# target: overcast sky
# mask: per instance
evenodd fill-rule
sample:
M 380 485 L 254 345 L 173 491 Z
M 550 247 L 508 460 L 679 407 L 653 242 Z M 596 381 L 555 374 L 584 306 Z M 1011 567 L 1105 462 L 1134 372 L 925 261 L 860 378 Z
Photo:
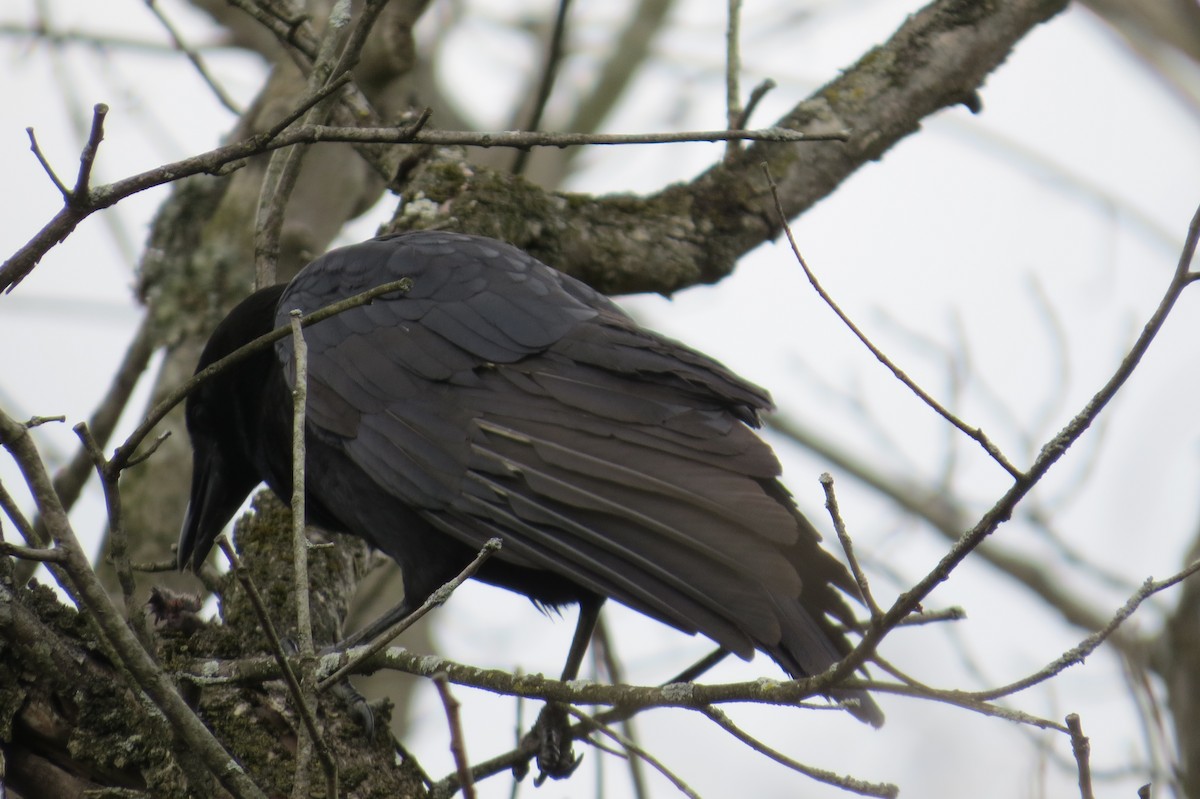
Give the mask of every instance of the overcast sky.
M 1166 287 L 1200 191 L 1200 116 L 1086 11 L 1072 10 L 1034 32 L 987 82 L 979 116 L 959 107 L 944 111 L 794 224 L 800 247 L 828 290 L 907 371 L 1024 465 L 1110 375 Z M 946 488 L 984 510 L 1008 487 L 1005 474 L 890 377 L 817 299 L 785 245 L 759 247 L 724 283 L 663 298 L 632 298 L 627 304 L 653 326 L 708 352 L 772 392 L 779 407 L 888 473 L 936 485 L 954 457 Z M 1198 528 L 1200 301 L 1186 293 L 1145 363 L 1096 430 L 1055 471 L 1035 499 L 1053 512 L 1054 529 L 1069 545 L 1125 580 L 1116 586 L 1063 571 L 1098 608 L 1114 611 L 1141 580 L 1175 572 Z M 11 36 L 0 38 L 1 253 L 12 253 L 54 215 L 60 198 L 29 150 L 28 125 L 64 182 L 73 183 L 81 137 L 94 102 L 111 106 L 96 177 L 107 182 L 212 147 L 233 124 L 181 60 L 155 51 L 74 49 L 58 52 Z M 75 446 L 70 426 L 90 414 L 140 317 L 129 288 L 150 215 L 167 192 L 155 189 L 85 221 L 13 294 L 0 297 L 0 405 L 13 416 L 66 414 L 68 423 L 38 439 L 55 464 Z M 1074 782 L 1069 770 L 1040 761 L 1035 742 L 1053 741 L 1052 759 L 1069 760 L 1067 742 L 946 708 L 885 697 L 889 724 L 878 734 L 826 713 L 819 720 L 764 708 L 737 709 L 736 718 L 803 761 L 868 779 L 899 782 L 907 797 L 1064 795 Z M 964 606 L 970 617 L 952 632 L 898 632 L 885 655 L 936 685 L 965 688 L 1002 684 L 1037 669 L 1083 637 L 984 566 L 969 562 L 932 596 L 933 607 Z M 766 125 L 892 31 L 919 4 L 908 2 L 813 3 L 819 13 L 804 21 L 785 2 L 746 2 L 743 86 L 776 79 L 755 120 Z M 725 114 L 720 76 L 723 3 L 681 2 L 678 25 L 655 45 L 662 57 L 605 127 L 614 132 L 721 127 Z M 543 620 L 521 599 L 474 586 L 438 614 L 438 638 L 447 655 L 475 663 L 555 673 L 573 624 Z M 524 38 L 502 30 L 499 21 L 542 12 L 547 3 L 479 2 L 446 43 L 441 68 L 482 123 L 501 125 L 520 74 L 538 59 Z M 1144 736 L 1115 660 L 1102 653 L 1013 705 L 1057 719 L 1070 710 L 1083 714 L 1098 771 L 1117 771 L 1145 760 Z M 747 767 L 768 796 L 836 796 L 732 746 L 695 717 L 663 711 L 646 715 L 640 729 L 650 749 L 708 796 L 736 796 Z M 948 545 L 833 469 L 846 518 L 881 595 L 889 598 L 929 569 Z M 720 156 L 716 145 L 591 150 L 570 185 L 574 190 L 649 192 L 696 174 Z M 632 680 L 655 681 L 706 648 L 620 610 L 611 616 Z M 59 27 L 162 43 L 163 34 L 140 0 L 48 4 Z M 778 441 L 788 483 L 808 515 L 829 530 L 817 477 L 831 465 Z M 480 759 L 501 750 L 510 738 L 511 701 L 471 696 L 474 725 L 469 747 Z M 580 53 L 562 80 L 583 80 L 622 7 L 581 6 Z M 420 708 L 419 757 L 432 774 L 449 770 L 440 705 L 429 691 Z M 214 73 L 242 102 L 251 99 L 263 76 L 255 59 L 217 50 L 208 53 Z M 1051 562 L 1060 554 L 1026 523 L 1002 528 L 1001 543 Z M 96 537 L 103 505 L 94 491 L 72 513 L 79 532 Z M 724 666 L 713 680 L 781 675 L 766 659 Z M 388 197 L 344 239 L 368 237 L 395 205 Z M 200 42 L 207 37 L 201 20 L 172 2 L 161 4 Z M 10 0 L 0 11 L 4 23 L 30 22 L 33 2 Z M 590 790 L 587 778 L 542 788 L 538 796 L 578 795 Z M 1147 779 L 1135 772 L 1104 789 L 1126 797 Z M 7 459 L 0 459 L 0 479 L 13 491 L 19 482 Z M 615 797 L 625 789 L 616 765 L 608 771 Z M 486 796 L 507 795 L 507 783 L 495 779 Z M 1150 608 L 1139 621 L 1152 630 L 1157 618 Z

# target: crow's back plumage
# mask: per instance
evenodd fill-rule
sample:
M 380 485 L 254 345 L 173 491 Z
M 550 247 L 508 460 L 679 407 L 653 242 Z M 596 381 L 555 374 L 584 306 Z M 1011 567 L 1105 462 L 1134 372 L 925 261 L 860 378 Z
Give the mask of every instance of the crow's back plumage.
M 399 562 L 407 594 L 419 601 L 459 571 L 490 537 L 501 537 L 504 546 L 477 578 L 517 591 L 547 607 L 608 597 L 690 634 L 699 632 L 745 658 L 762 649 L 794 677 L 822 672 L 850 649 L 836 623 L 848 624 L 857 587 L 844 566 L 819 546 L 820 538 L 778 480 L 780 467 L 772 451 L 753 431 L 770 396 L 695 350 L 642 328 L 605 297 L 515 248 L 495 240 L 444 232 L 422 232 L 383 237 L 330 252 L 303 269 L 289 285 L 263 289 L 238 306 L 216 330 L 201 360 L 201 368 L 276 326 L 285 325 L 293 308 L 306 314 L 389 281 L 412 277 L 411 291 L 388 295 L 307 327 L 309 390 L 307 412 L 307 497 L 311 522 L 361 537 Z M 188 399 L 187 420 L 195 451 L 193 492 L 178 551 L 181 565 L 203 561 L 221 528 L 260 480 L 285 497 L 291 493 L 290 443 L 293 342 L 285 337 L 271 349 L 205 383 Z M 835 691 L 859 718 L 879 725 L 883 714 L 864 692 Z

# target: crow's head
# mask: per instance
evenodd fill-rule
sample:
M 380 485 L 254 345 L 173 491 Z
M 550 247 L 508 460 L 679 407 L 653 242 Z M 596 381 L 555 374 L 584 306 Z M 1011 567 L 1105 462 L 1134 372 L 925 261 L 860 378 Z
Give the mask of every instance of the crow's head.
M 180 568 L 198 568 L 209 552 L 216 538 L 249 494 L 263 479 L 257 466 L 253 448 L 257 439 L 256 428 L 262 421 L 263 398 L 272 376 L 279 368 L 273 348 L 269 346 L 245 360 L 218 373 L 197 387 L 186 400 L 186 423 L 193 449 L 193 471 L 189 503 L 178 545 L 178 564 Z M 275 307 L 284 287 L 275 286 L 257 292 L 238 305 L 216 328 L 202 354 L 197 368 L 198 372 L 274 328 Z

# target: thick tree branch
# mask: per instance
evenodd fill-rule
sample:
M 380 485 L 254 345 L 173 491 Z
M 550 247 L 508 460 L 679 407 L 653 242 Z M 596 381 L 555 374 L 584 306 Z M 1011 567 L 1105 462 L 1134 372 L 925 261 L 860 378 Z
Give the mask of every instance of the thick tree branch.
M 937 0 L 909 18 L 895 34 L 778 121 L 776 126 L 813 134 L 850 130 L 848 141 L 797 145 L 755 144 L 728 161 L 719 163 L 689 183 L 673 186 L 648 197 L 615 196 L 600 198 L 549 192 L 513 177 L 465 164 L 457 152 L 439 151 L 402 177 L 399 188 L 405 199 L 390 227 L 394 230 L 443 227 L 505 239 L 609 294 L 649 291 L 667 294 L 694 284 L 716 282 L 730 273 L 741 256 L 778 234 L 779 227 L 760 164 L 765 160 L 780 186 L 781 200 L 788 218 L 793 218 L 829 194 L 850 175 L 917 130 L 923 119 L 955 103 L 979 110 L 978 91 L 989 73 L 1003 62 L 1015 44 L 1035 26 L 1067 7 L 1065 0 L 1017 0 L 998 4 Z M 654 242 L 654 259 L 646 258 L 646 242 Z

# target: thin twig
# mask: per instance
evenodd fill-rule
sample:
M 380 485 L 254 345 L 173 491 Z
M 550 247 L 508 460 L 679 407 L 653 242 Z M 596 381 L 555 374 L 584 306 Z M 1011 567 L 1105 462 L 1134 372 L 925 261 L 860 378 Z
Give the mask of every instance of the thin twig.
M 772 78 L 766 78 L 753 89 L 737 120 L 731 129 L 745 129 L 749 123 L 750 118 L 765 95 L 778 86 Z
M 840 788 L 846 791 L 866 796 L 893 798 L 899 795 L 899 787 L 889 783 L 872 783 L 847 775 L 840 775 L 830 771 L 809 766 L 793 759 L 770 747 L 747 733 L 735 724 L 724 711 L 718 708 L 711 707 L 700 709 L 702 713 L 728 733 L 759 753 L 784 766 L 817 781 Z
M 347 90 L 340 96 L 334 117 L 343 124 L 357 126 L 381 126 L 385 124 L 368 99 L 350 78 L 349 71 L 357 61 L 369 30 L 378 14 L 386 4 L 386 0 L 367 0 L 359 14 L 359 23 L 349 36 L 335 72 L 341 76 L 325 84 L 339 83 L 347 86 Z M 290 16 L 283 14 L 286 9 L 276 8 L 260 9 L 258 0 L 229 0 L 230 4 L 244 10 L 275 35 L 285 53 L 297 67 L 302 75 L 309 76 L 313 71 L 321 47 L 319 38 L 308 14 L 300 12 Z M 386 149 L 360 143 L 356 149 L 366 162 L 386 181 L 394 178 L 395 164 Z M 349 15 L 345 6 L 335 6 L 329 17 L 332 24 Z
M 269 160 L 260 190 L 256 216 L 254 250 L 256 288 L 263 288 L 276 283 L 276 270 L 280 249 L 280 240 L 286 208 L 299 177 L 306 145 L 274 151 Z M 321 97 L 304 112 L 304 124 L 323 124 L 329 117 L 333 100 L 332 92 L 324 89 L 332 83 L 337 48 L 349 19 L 348 3 L 342 0 L 331 11 L 318 54 L 308 78 L 309 95 Z
M 25 546 L 4 541 L 0 541 L 0 556 L 9 556 L 30 561 L 42 563 L 65 563 L 68 554 L 58 548 L 38 548 Z
M 1179 583 L 1200 571 L 1200 559 L 1175 574 L 1161 581 L 1147 580 L 1141 586 L 1114 615 L 1107 625 L 1089 635 L 1076 646 L 1067 651 L 1038 671 L 1022 679 L 1001 687 L 971 693 L 974 698 L 987 701 L 1017 693 L 1052 678 L 1074 664 L 1081 663 L 1130 617 L 1147 598 Z
M 301 118 L 313 107 L 343 87 L 352 82 L 352 74 L 346 73 L 332 79 L 301 98 L 291 110 L 261 135 L 266 139 L 274 140 Z M 298 126 L 298 130 L 307 126 Z M 304 144 L 311 142 L 300 142 Z
M 319 682 L 317 688 L 323 690 L 352 671 L 363 661 L 384 649 L 395 638 L 433 609 L 443 604 L 460 585 L 476 573 L 483 564 L 501 549 L 502 544 L 500 538 L 492 538 L 487 541 L 473 560 L 455 577 L 434 591 L 421 606 L 390 628 L 334 672 Z
M 50 545 L 50 537 L 44 530 L 40 530 L 25 517 L 17 503 L 5 487 L 2 480 L 0 482 L 0 509 L 12 520 L 23 540 L 32 547 L 45 548 Z
M 110 463 L 110 468 L 120 470 L 128 466 L 137 448 L 153 428 L 181 401 L 200 385 L 226 369 L 246 359 L 292 333 L 290 324 L 281 326 L 245 345 L 200 371 L 187 381 L 171 392 L 152 408 L 143 421 L 116 451 Z M 383 284 L 313 312 L 302 319 L 301 325 L 306 327 L 345 311 L 368 303 L 383 295 L 408 291 L 412 284 L 412 279 L 404 278 Z
M 596 627 L 593 633 L 593 655 L 603 664 L 608 683 L 621 684 L 625 682 L 622 664 L 616 653 L 613 641 L 603 615 L 597 617 Z M 629 769 L 634 799 L 648 799 L 649 795 L 641 760 L 637 758 L 628 758 Z M 638 736 L 635 721 L 631 718 L 620 722 L 626 735 L 637 744 Z
M 221 104 L 234 115 L 238 117 L 242 116 L 243 111 L 209 72 L 198 51 L 186 43 L 175 26 L 158 6 L 156 0 L 145 0 L 146 4 L 168 34 L 175 49 L 183 53 L 192 64 L 201 78 Z
M 1110 378 L 1056 436 L 1046 443 L 1029 469 L 983 516 L 973 528 L 961 536 L 933 569 L 914 586 L 902 594 L 880 620 L 872 626 L 849 654 L 816 680 L 829 680 L 831 684 L 852 674 L 871 654 L 880 641 L 898 621 L 910 613 L 986 538 L 1011 516 L 1017 505 L 1091 425 L 1133 373 L 1161 329 L 1182 293 L 1200 274 L 1189 271 L 1200 237 L 1200 206 L 1198 206 L 1189 226 L 1187 237 L 1175 271 L 1158 305 L 1128 353 Z
M 967 612 L 960 606 L 952 606 L 945 609 L 934 611 L 926 611 L 914 612 L 896 624 L 896 628 L 922 626 L 928 624 L 963 620 L 967 618 Z M 869 628 L 870 622 L 858 623 L 849 625 L 846 629 L 859 632 Z
M 104 397 L 96 407 L 88 421 L 88 427 L 100 450 L 105 447 L 154 351 L 153 325 L 148 314 L 143 316 Z M 77 500 L 91 472 L 93 461 L 85 446 L 81 446 L 69 463 L 60 469 L 54 476 L 54 487 L 64 507 L 69 510 Z
M 22 425 L 30 429 L 47 424 L 56 423 L 65 423 L 66 419 L 65 415 L 42 416 L 34 415 Z
M 933 492 L 905 478 L 885 474 L 872 463 L 851 457 L 805 425 L 774 413 L 767 420 L 768 425 L 813 452 L 840 470 L 848 473 L 917 518 L 923 519 L 936 531 L 951 542 L 957 540 L 970 525 L 966 509 L 960 505 L 951 503 L 946 495 Z M 1094 608 L 1074 594 L 1052 570 L 1017 553 L 995 541 L 988 541 L 976 550 L 975 556 L 981 558 L 1006 575 L 1016 580 L 1059 612 L 1066 621 L 1090 631 L 1102 628 L 1109 618 L 1096 613 Z
M 826 507 L 831 517 L 835 530 L 861 594 L 873 619 L 882 616 L 882 610 L 876 602 L 870 590 L 868 580 L 855 555 L 852 542 L 840 513 L 834 489 L 832 476 L 828 473 L 824 473 L 819 477 L 826 496 Z
M 466 799 L 475 799 L 476 793 L 466 752 L 465 741 L 460 715 L 460 704 L 451 691 L 449 680 L 445 672 L 438 671 L 430 677 L 436 687 L 446 713 L 450 736 L 450 748 L 459 778 L 459 786 Z
M 628 87 L 652 54 L 654 41 L 663 28 L 674 5 L 674 0 L 638 0 L 623 19 L 621 29 L 610 47 L 594 81 L 581 97 L 577 97 L 565 127 L 569 130 L 586 132 L 595 131 L 610 114 L 621 98 L 628 96 Z
M 308 567 L 308 541 L 305 529 L 306 514 L 305 510 L 306 484 L 305 467 L 306 459 L 305 440 L 308 368 L 307 347 L 301 328 L 302 315 L 299 310 L 291 310 L 289 314 L 294 353 L 295 385 L 293 392 L 292 463 L 292 495 L 291 500 L 293 568 L 294 587 L 296 596 L 297 634 L 301 657 L 306 657 L 315 654 L 311 621 Z
M 104 121 L 109 109 L 106 104 L 99 103 L 94 106 L 92 123 L 88 139 L 80 155 L 80 165 L 75 186 L 71 194 L 71 200 L 75 203 L 87 202 L 89 198 L 89 189 L 92 172 L 100 144 L 104 136 Z
M 41 166 L 59 192 L 65 202 L 69 202 L 71 197 L 71 191 L 62 181 L 58 176 L 42 151 L 36 137 L 35 130 L 31 127 L 27 127 L 26 132 L 30 142 L 30 148 Z
M 368 38 L 379 16 L 387 6 L 390 0 L 366 0 L 348 34 L 338 60 L 333 66 L 330 74 L 334 79 L 348 73 L 357 65 Z M 335 6 L 330 15 L 330 24 L 343 26 L 349 23 L 353 6 L 349 1 Z
M 309 589 L 308 544 L 306 533 L 306 483 L 305 470 L 306 460 L 305 437 L 308 376 L 307 346 L 302 332 L 300 311 L 294 309 L 289 313 L 294 356 L 295 384 L 293 391 L 292 464 L 292 495 L 291 499 L 293 570 L 293 588 L 295 593 L 296 627 L 302 674 L 300 680 L 305 707 L 315 706 L 318 698 L 312 689 L 315 647 L 313 640 Z M 293 796 L 300 798 L 307 795 L 303 783 L 307 781 L 307 761 L 312 749 L 316 750 L 325 774 L 327 799 L 337 799 L 338 775 L 336 765 L 324 742 L 310 731 L 311 747 L 301 748 L 296 761 L 296 784 L 293 788 Z
M 514 697 L 515 701 L 515 713 L 513 733 L 514 733 L 514 748 L 519 748 L 525 735 L 525 729 L 524 710 L 527 705 L 523 697 Z M 524 781 L 513 779 L 511 785 L 509 799 L 517 799 L 520 787 Z M 518 676 L 522 673 L 519 666 L 513 672 Z
M 119 33 L 104 34 L 83 29 L 52 29 L 46 20 L 39 20 L 28 24 L 8 22 L 0 23 L 0 37 L 32 39 L 62 49 L 67 45 L 79 45 L 81 49 L 97 50 L 107 53 L 116 50 L 124 50 L 138 54 L 163 55 L 175 56 L 179 51 L 158 41 L 128 36 L 124 36 Z M 203 45 L 203 49 L 234 49 L 233 44 L 215 43 Z
M 828 689 L 823 679 L 807 678 L 780 682 L 766 679 L 724 684 L 669 684 L 661 686 L 611 685 L 587 681 L 562 681 L 535 674 L 515 674 L 509 671 L 471 666 L 438 656 L 424 655 L 393 647 L 364 660 L 358 657 L 368 649 L 364 645 L 339 653 L 330 653 L 319 658 L 319 674 L 337 668 L 349 659 L 356 659 L 362 672 L 390 669 L 427 678 L 442 670 L 453 684 L 531 700 L 569 704 L 611 706 L 595 718 L 606 723 L 619 722 L 650 708 L 676 708 L 700 710 L 713 705 L 748 703 L 794 708 L 800 706 L 831 713 L 840 709 L 829 704 L 805 704 L 803 700 Z M 858 679 L 846 680 L 840 684 L 846 688 L 940 701 L 988 716 L 1066 733 L 1066 727 L 1060 723 L 982 701 L 970 692 L 940 689 L 906 678 L 900 683 Z M 281 677 L 277 665 L 267 657 L 250 657 L 232 661 L 198 660 L 181 669 L 178 676 L 197 685 L 254 684 Z M 478 765 L 471 769 L 477 780 L 481 774 Z M 526 754 L 532 751 L 523 745 L 517 749 Z
M 1083 733 L 1081 722 L 1078 714 L 1072 713 L 1066 716 L 1065 721 L 1069 730 L 1073 754 L 1077 765 L 1080 794 L 1080 799 L 1094 799 L 1094 794 L 1092 786 L 1090 762 L 1090 740 Z
M 331 799 L 337 796 L 337 765 L 318 730 L 315 716 L 306 699 L 300 681 L 286 656 L 280 639 L 261 595 L 226 536 L 222 535 L 216 542 L 228 559 L 234 575 L 244 589 L 267 640 L 270 652 L 291 696 L 297 712 L 316 750 L 326 776 L 327 789 L 332 788 Z
M 244 164 L 248 158 L 290 146 L 320 142 L 441 145 L 489 147 L 554 147 L 727 141 L 732 139 L 786 143 L 848 140 L 849 131 L 809 134 L 781 128 L 746 131 L 699 131 L 651 134 L 583 134 L 536 132 L 484 132 L 422 130 L 423 122 L 420 118 L 415 124 L 392 127 L 299 126 L 274 135 L 260 134 L 93 189 L 84 203 L 68 203 L 34 236 L 0 266 L 0 291 L 10 291 L 33 270 L 44 255 L 89 216 L 139 192 L 197 174 L 219 174 Z
M 150 445 L 143 450 L 129 457 L 124 468 L 130 468 L 138 465 L 149 459 L 171 435 L 171 430 L 166 430 L 161 433 L 152 441 Z
M 726 48 L 725 71 L 726 97 L 726 127 L 731 130 L 738 128 L 738 122 L 742 117 L 739 78 L 741 68 L 740 45 L 740 28 L 741 0 L 727 0 Z M 739 141 L 730 139 L 726 144 L 725 160 L 731 163 L 740 150 Z
M 975 699 L 970 693 L 956 690 L 939 689 L 917 682 L 892 683 L 874 680 L 847 682 L 847 687 L 861 688 L 877 694 L 890 694 L 915 698 L 925 701 L 935 701 L 970 711 L 988 717 L 1003 719 L 1011 722 L 1044 730 L 1051 730 L 1066 734 L 1067 728 L 1061 723 L 1018 710 Z
M 566 26 L 571 0 L 559 0 L 546 54 L 541 71 L 540 78 L 528 119 L 522 128 L 527 131 L 535 131 L 539 129 L 548 100 L 552 92 L 563 55 Z M 511 170 L 513 174 L 520 175 L 524 173 L 530 150 L 522 148 L 516 152 Z
M 275 4 L 261 3 L 254 0 L 228 0 L 229 4 L 244 11 L 273 34 L 299 68 L 306 71 L 315 58 L 319 43 L 317 38 L 303 16 L 292 18 L 285 18 Z
M 670 770 L 660 761 L 636 743 L 596 718 L 567 704 L 564 709 L 570 714 L 580 720 L 585 728 L 597 731 L 618 743 L 625 751 L 642 759 L 649 764 L 665 777 L 682 793 L 691 799 L 700 799 L 699 795 L 679 777 Z M 585 736 L 582 741 L 591 742 Z
M 148 652 L 153 650 L 153 641 L 140 605 L 134 601 L 135 582 L 128 558 L 128 540 L 125 533 L 121 496 L 116 477 L 109 474 L 104 455 L 86 423 L 79 423 L 72 428 L 93 460 L 101 485 L 106 504 L 110 557 L 120 585 L 126 617 Z
M 957 428 L 981 445 L 988 454 L 1015 479 L 1020 480 L 1024 475 L 1004 455 L 980 428 L 968 426 L 924 390 L 903 371 L 866 336 L 823 288 L 801 254 L 785 214 L 775 181 L 765 161 L 762 166 L 772 194 L 778 216 L 795 257 L 815 291 L 846 326 L 891 373 L 931 408 Z

